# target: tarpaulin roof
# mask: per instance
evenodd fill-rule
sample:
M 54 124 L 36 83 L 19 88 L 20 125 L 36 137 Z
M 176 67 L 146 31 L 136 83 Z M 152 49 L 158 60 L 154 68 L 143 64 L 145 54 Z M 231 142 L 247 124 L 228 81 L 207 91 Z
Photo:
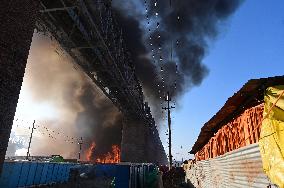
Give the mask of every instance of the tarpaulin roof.
M 203 126 L 197 140 L 189 153 L 194 154 L 206 144 L 210 139 L 221 127 L 241 113 L 248 108 L 256 105 L 263 102 L 264 94 L 264 90 L 268 87 L 278 85 L 284 85 L 284 76 L 278 76 L 276 77 L 272 77 L 256 79 L 252 79 L 247 82 L 240 90 L 227 100 L 223 107 Z

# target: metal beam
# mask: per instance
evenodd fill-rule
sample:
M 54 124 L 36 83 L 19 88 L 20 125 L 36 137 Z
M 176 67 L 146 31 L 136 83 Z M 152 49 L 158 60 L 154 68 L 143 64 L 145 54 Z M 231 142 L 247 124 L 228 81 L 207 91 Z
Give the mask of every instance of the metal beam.
M 41 10 L 38 12 L 45 13 L 49 12 L 62 11 L 68 11 L 66 10 L 77 8 L 77 6 L 70 6 L 72 7 L 68 7 L 54 8 Z

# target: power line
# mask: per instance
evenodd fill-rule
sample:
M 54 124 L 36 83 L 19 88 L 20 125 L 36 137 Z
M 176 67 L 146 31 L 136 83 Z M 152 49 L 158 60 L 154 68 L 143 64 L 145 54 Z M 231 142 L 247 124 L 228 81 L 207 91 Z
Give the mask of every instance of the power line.
M 33 127 L 34 127 L 32 131 L 33 131 L 33 135 L 35 133 L 37 132 L 52 139 L 56 139 L 63 138 L 65 142 L 68 142 L 74 144 L 74 143 L 77 144 L 76 139 L 75 137 L 69 135 L 69 136 L 67 135 L 63 132 L 57 131 L 59 130 L 54 130 L 47 128 L 47 126 L 36 123 L 33 123 Z M 26 125 L 20 126 L 19 127 L 17 123 L 17 129 L 22 129 L 27 130 L 25 129 L 30 129 L 30 127 L 27 128 Z M 25 121 L 17 119 L 16 121 L 24 122 L 25 124 Z M 29 120 L 27 123 L 30 122 Z M 77 138 L 78 140 L 80 139 L 78 138 Z M 34 131 L 35 129 L 35 132 Z
M 170 96 L 169 92 L 167 92 L 167 96 L 166 96 L 165 100 L 167 103 L 167 107 L 162 107 L 163 110 L 167 110 L 168 114 L 168 126 L 169 134 L 168 132 L 169 139 L 168 137 L 169 141 L 168 143 L 169 145 L 169 169 L 171 169 L 173 164 L 172 159 L 173 155 L 172 157 L 172 148 L 171 133 L 171 109 L 175 108 L 174 106 L 170 106 L 171 97 Z

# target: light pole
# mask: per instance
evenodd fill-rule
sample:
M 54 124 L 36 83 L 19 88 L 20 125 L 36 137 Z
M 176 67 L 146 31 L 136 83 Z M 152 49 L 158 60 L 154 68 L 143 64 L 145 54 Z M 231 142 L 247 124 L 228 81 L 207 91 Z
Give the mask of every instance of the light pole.
M 29 152 L 30 150 L 31 143 L 33 132 L 34 128 L 35 130 L 34 124 L 35 126 L 35 120 L 34 120 L 32 128 L 30 137 L 29 142 L 27 154 L 26 159 L 27 161 L 30 154 Z
M 79 161 L 81 158 L 81 153 L 83 141 L 82 136 L 78 142 L 79 146 L 78 159 Z

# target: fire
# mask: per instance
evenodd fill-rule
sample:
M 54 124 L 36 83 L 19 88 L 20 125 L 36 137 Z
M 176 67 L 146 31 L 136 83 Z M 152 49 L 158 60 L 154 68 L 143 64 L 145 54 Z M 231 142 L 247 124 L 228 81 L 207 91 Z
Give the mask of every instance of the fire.
M 86 157 L 88 161 L 92 161 L 92 153 L 95 149 L 95 145 L 96 146 L 94 141 L 91 145 L 91 147 L 87 150 Z
M 120 161 L 120 150 L 119 146 L 115 145 L 112 146 L 112 151 L 102 156 L 94 156 L 92 155 L 94 150 L 95 150 L 96 144 L 93 142 L 91 146 L 87 151 L 86 156 L 88 161 L 94 162 L 97 163 L 119 163 Z

